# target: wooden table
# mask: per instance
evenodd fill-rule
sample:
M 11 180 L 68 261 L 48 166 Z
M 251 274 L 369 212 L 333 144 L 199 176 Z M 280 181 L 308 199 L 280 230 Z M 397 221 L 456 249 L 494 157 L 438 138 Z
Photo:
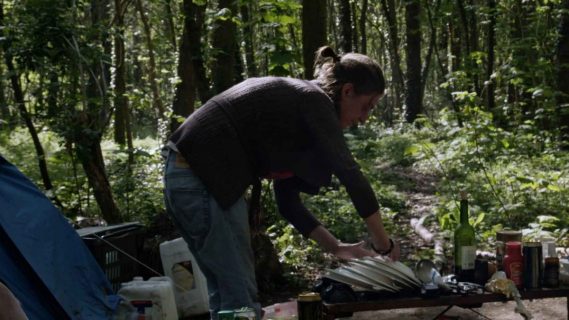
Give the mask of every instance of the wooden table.
M 458 306 L 466 308 L 476 308 L 487 302 L 503 302 L 512 300 L 507 298 L 502 294 L 486 293 L 480 294 L 458 295 L 456 294 L 425 298 L 417 296 L 389 298 L 371 301 L 340 303 L 323 303 L 323 310 L 325 318 L 329 320 L 341 317 L 351 316 L 354 312 L 378 310 L 431 307 L 442 306 L 450 307 L 443 312 L 445 312 L 453 306 Z M 553 289 L 520 290 L 523 299 L 542 299 L 562 297 L 567 297 L 567 308 L 568 314 L 567 319 L 569 319 L 569 287 L 562 287 Z

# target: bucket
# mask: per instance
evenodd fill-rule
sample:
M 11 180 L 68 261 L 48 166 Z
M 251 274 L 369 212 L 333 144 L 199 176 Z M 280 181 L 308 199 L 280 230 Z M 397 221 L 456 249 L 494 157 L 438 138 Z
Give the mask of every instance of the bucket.
M 165 275 L 171 278 L 174 284 L 174 291 L 178 312 L 181 317 L 209 313 L 209 308 L 207 282 L 196 261 L 183 238 L 178 238 L 171 241 L 167 241 L 160 244 L 160 253 Z
M 172 281 L 167 277 L 153 277 L 146 281 L 143 280 L 142 277 L 135 277 L 132 281 L 122 284 L 118 294 L 126 299 L 137 311 L 138 316 L 137 319 L 166 320 L 178 320 L 178 315 L 176 307 Z

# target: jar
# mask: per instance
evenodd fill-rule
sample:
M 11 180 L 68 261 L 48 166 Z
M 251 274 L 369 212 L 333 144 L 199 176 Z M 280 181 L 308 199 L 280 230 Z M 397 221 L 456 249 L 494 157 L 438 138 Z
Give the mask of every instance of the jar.
M 543 283 L 544 287 L 554 288 L 559 286 L 559 271 L 560 267 L 559 258 L 555 257 L 546 257 L 545 260 Z
M 518 288 L 522 288 L 523 284 L 523 257 L 521 253 L 521 242 L 515 241 L 511 241 L 506 243 L 506 253 L 504 257 L 503 264 L 504 270 L 506 273 L 507 278 L 511 279 Z

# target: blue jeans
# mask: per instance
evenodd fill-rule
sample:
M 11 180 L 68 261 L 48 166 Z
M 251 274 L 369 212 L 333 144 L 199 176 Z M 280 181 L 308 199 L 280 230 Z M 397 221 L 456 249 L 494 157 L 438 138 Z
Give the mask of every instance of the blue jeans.
M 166 207 L 175 224 L 181 233 L 207 280 L 211 318 L 216 320 L 218 310 L 236 309 L 243 307 L 253 307 L 256 311 L 257 319 L 261 319 L 261 307 L 257 297 L 257 288 L 255 276 L 253 252 L 251 247 L 247 205 L 243 197 L 226 210 L 222 209 L 197 176 L 192 171 L 189 166 L 178 153 L 170 150 L 167 158 L 164 178 Z

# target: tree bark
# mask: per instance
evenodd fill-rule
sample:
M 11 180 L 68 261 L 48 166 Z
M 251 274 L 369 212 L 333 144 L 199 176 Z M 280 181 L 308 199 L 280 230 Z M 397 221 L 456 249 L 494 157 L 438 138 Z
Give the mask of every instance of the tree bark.
M 204 26 L 206 5 L 198 5 L 193 2 L 189 5 L 190 7 L 191 16 L 190 23 L 190 31 L 189 35 L 190 41 L 190 49 L 195 76 L 197 90 L 200 101 L 204 103 L 214 95 L 210 89 L 210 80 L 206 74 L 206 69 L 204 59 L 202 37 Z
M 338 4 L 339 8 L 340 32 L 340 43 L 339 45 L 340 49 L 343 53 L 347 53 L 352 51 L 352 30 L 351 13 L 349 0 L 339 0 Z
M 368 0 L 362 0 L 361 9 L 361 14 L 359 22 L 360 31 L 361 37 L 361 41 L 360 52 L 363 54 L 367 54 L 367 38 L 366 23 L 368 8 Z
M 312 79 L 314 76 L 314 63 L 315 53 L 318 49 L 320 47 L 326 44 L 327 40 L 326 29 L 327 20 L 326 13 L 326 0 L 303 0 L 302 17 L 302 33 L 304 76 L 305 79 Z
M 487 5 L 489 12 L 488 37 L 487 35 L 487 54 L 486 77 L 485 88 L 486 93 L 485 97 L 486 103 L 486 109 L 491 112 L 493 112 L 495 108 L 495 95 L 494 91 L 495 89 L 494 80 L 492 78 L 494 67 L 495 53 L 494 49 L 496 42 L 495 38 L 496 16 L 496 0 L 487 0 Z
M 247 77 L 254 77 L 258 75 L 257 67 L 255 60 L 254 37 L 253 30 L 253 23 L 251 19 L 251 13 L 250 15 L 252 5 L 251 1 L 244 1 L 240 7 L 241 16 L 243 20 L 243 38 L 245 45 L 245 54 L 246 62 Z
M 420 14 L 420 0 L 407 0 L 406 5 L 406 27 L 407 47 L 407 81 L 405 118 L 408 123 L 412 123 L 422 111 L 421 78 L 421 60 L 420 56 L 421 52 Z
M 388 23 L 389 37 L 388 45 L 392 70 L 392 74 L 395 91 L 393 96 L 394 100 L 394 108 L 401 109 L 401 99 L 405 86 L 403 75 L 401 68 L 401 60 L 398 49 L 399 43 L 398 31 L 395 6 L 395 2 L 392 0 L 381 0 L 384 15 Z
M 192 0 L 184 0 L 183 4 L 184 22 L 184 26 L 179 53 L 178 65 L 177 70 L 179 81 L 176 85 L 175 94 L 173 104 L 173 113 L 170 122 L 170 128 L 171 132 L 175 131 L 179 126 L 183 120 L 193 112 L 196 98 L 195 72 L 192 61 L 191 48 L 191 36 L 193 21 L 193 10 L 195 6 Z
M 154 46 L 152 42 L 152 33 L 150 23 L 146 15 L 146 11 L 143 5 L 142 0 L 134 0 L 136 7 L 139 12 L 146 40 L 149 62 L 148 73 L 152 94 L 154 111 L 157 113 L 157 119 L 161 119 L 165 114 L 164 107 L 160 95 L 160 91 L 158 85 L 156 73 L 156 65 L 154 51 Z
M 232 21 L 232 17 L 237 13 L 235 2 L 231 0 L 220 0 L 218 6 L 218 14 L 223 12 L 224 18 L 218 18 L 214 21 L 213 26 L 212 43 L 213 53 L 212 57 L 213 63 L 212 70 L 212 78 L 214 93 L 216 94 L 221 92 L 232 86 L 235 82 L 236 78 L 235 66 L 236 66 L 235 56 L 236 42 L 236 24 Z
M 357 24 L 359 20 L 357 18 L 357 6 L 356 1 L 355 1 L 351 3 L 352 24 L 351 22 L 352 28 L 352 50 L 354 52 L 360 52 L 359 49 L 360 44 L 359 41 L 358 25 Z
M 115 76 L 114 85 L 114 105 L 115 109 L 114 116 L 114 139 L 117 144 L 124 147 L 126 143 L 126 116 L 128 112 L 128 99 L 126 96 L 126 73 L 125 56 L 124 33 L 124 17 L 125 3 L 121 0 L 115 0 L 115 22 L 114 51 Z
M 165 26 L 166 30 L 166 34 L 172 46 L 173 51 L 178 49 L 176 38 L 176 31 L 174 21 L 174 15 L 172 9 L 171 0 L 164 0 L 164 4 L 166 15 L 166 22 Z
M 557 46 L 557 83 L 558 87 L 557 102 L 557 110 L 560 126 L 560 137 L 562 145 L 565 150 L 569 149 L 569 82 L 566 77 L 569 73 L 569 0 L 563 0 L 562 5 L 563 12 L 561 13 L 561 17 L 559 25 L 559 36 Z

